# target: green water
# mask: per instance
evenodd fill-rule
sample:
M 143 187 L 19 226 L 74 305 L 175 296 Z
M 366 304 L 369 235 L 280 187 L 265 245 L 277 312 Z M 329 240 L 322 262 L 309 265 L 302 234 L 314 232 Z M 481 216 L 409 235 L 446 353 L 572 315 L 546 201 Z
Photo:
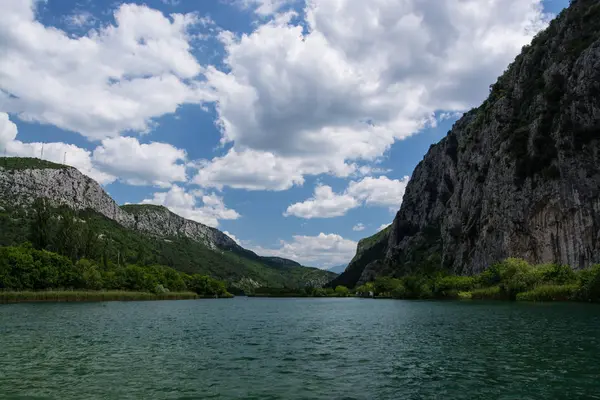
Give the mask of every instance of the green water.
M 118 303 L 24 304 L 0 306 L 0 399 L 437 399 L 567 399 L 600 398 L 600 306 L 581 304 L 534 305 L 507 303 L 449 302 L 421 302 L 349 299 L 275 299 L 237 298 L 230 300 L 212 300 Z

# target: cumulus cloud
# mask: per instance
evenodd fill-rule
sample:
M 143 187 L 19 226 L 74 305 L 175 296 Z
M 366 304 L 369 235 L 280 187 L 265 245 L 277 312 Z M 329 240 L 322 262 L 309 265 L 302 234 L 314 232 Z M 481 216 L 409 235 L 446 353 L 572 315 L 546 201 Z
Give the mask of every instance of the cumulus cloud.
M 339 235 L 321 233 L 316 236 L 293 236 L 293 241 L 287 241 L 281 240 L 277 248 L 254 247 L 253 250 L 258 254 L 265 256 L 276 256 L 294 260 L 304 265 L 317 267 L 326 269 L 333 266 L 349 262 L 353 257 L 357 247 L 357 242 L 346 239 Z
M 316 187 L 314 195 L 312 198 L 300 203 L 296 203 L 289 206 L 283 216 L 295 216 L 306 219 L 317 218 L 328 218 L 342 216 L 349 210 L 358 206 L 359 202 L 352 196 L 345 194 L 335 194 L 330 186 L 322 185 Z
M 365 225 L 362 223 L 358 223 L 351 229 L 354 231 L 358 232 L 362 231 L 366 229 Z
M 9 118 L 8 114 L 0 112 L 0 152 L 9 156 L 32 157 L 42 157 L 43 148 L 43 159 L 72 166 L 102 184 L 111 183 L 118 179 L 124 183 L 135 185 L 144 185 L 164 187 L 170 187 L 172 183 L 186 180 L 185 152 L 168 144 L 154 142 L 147 144 L 141 144 L 136 138 L 128 137 L 120 137 L 103 140 L 100 146 L 96 147 L 92 152 L 77 146 L 60 142 L 48 143 L 25 143 L 17 140 L 17 127 Z
M 316 175 L 325 172 L 329 172 L 338 177 L 346 177 L 355 172 L 356 167 L 339 160 L 330 160 L 317 157 L 297 157 L 285 158 L 279 157 L 270 152 L 247 150 L 239 152 L 233 148 L 221 157 L 217 157 L 210 161 L 204 160 L 198 164 L 198 173 L 193 180 L 196 184 L 206 187 L 213 187 L 220 188 L 227 186 L 238 189 L 279 191 L 286 190 L 295 185 L 303 185 L 305 174 Z
M 237 37 L 233 32 L 223 32 L 220 37 L 226 49 L 225 70 L 207 67 L 206 79 L 216 93 L 218 118 L 223 143 L 232 142 L 237 153 L 249 150 L 270 154 L 276 164 L 284 164 L 289 160 L 311 158 L 318 168 L 310 170 L 294 169 L 294 179 L 280 179 L 282 188 L 302 181 L 297 175 L 332 173 L 331 165 L 342 165 L 358 161 L 370 162 L 381 156 L 396 141 L 412 135 L 425 126 L 435 123 L 434 113 L 440 109 L 447 115 L 470 108 L 485 97 L 488 87 L 536 32 L 545 26 L 547 17 L 542 13 L 541 0 L 450 0 L 442 2 L 432 0 L 374 1 L 348 0 L 329 2 L 306 0 L 304 21 L 281 15 L 261 25 L 254 32 Z M 239 179 L 252 181 L 252 187 L 273 188 L 270 180 L 264 185 L 252 175 L 265 174 L 259 167 Z M 316 164 L 315 159 L 329 161 Z
M 242 8 L 247 9 L 252 9 L 256 14 L 264 17 L 275 14 L 279 11 L 286 5 L 295 1 L 293 0 L 238 0 L 234 3 Z
M 402 202 L 406 187 L 410 178 L 407 175 L 400 180 L 392 180 L 385 176 L 382 176 L 377 178 L 367 177 L 359 181 L 351 181 L 346 191 L 349 195 L 363 202 L 367 205 L 386 206 L 399 208 Z
M 80 11 L 67 16 L 64 19 L 67 25 L 73 28 L 86 28 L 92 26 L 96 23 L 97 19 L 90 13 L 86 11 Z
M 150 185 L 162 187 L 168 187 L 174 182 L 186 181 L 186 167 L 184 163 L 187 153 L 169 144 L 154 142 L 147 144 L 142 144 L 134 137 L 117 137 L 103 140 L 101 145 L 96 148 L 93 153 L 93 162 L 101 169 L 118 177 L 125 183 L 133 185 Z
M 114 181 L 116 177 L 95 167 L 91 159 L 91 152 L 73 145 L 60 142 L 44 143 L 37 142 L 33 143 L 25 143 L 16 139 L 18 131 L 17 127 L 9 118 L 8 114 L 0 112 L 0 151 L 2 155 L 26 157 L 41 157 L 43 152 L 43 159 L 58 163 L 65 163 L 76 168 L 86 175 L 102 184 L 107 184 Z
M 331 218 L 345 215 L 348 211 L 361 205 L 374 206 L 386 206 L 395 210 L 400 207 L 409 178 L 407 175 L 402 180 L 390 179 L 384 175 L 378 178 L 366 177 L 359 181 L 351 181 L 344 193 L 335 194 L 329 186 L 317 186 L 313 197 L 303 202 L 296 203 L 289 206 L 283 216 L 295 216 L 306 219 L 315 218 Z
M 391 223 L 387 223 L 389 224 L 384 224 L 380 225 L 378 229 L 377 228 L 377 232 L 381 231 L 385 229 L 391 225 Z
M 152 126 L 151 119 L 175 111 L 182 103 L 200 103 L 210 95 L 196 79 L 203 70 L 190 51 L 188 28 L 199 21 L 196 14 L 172 14 L 168 18 L 160 12 L 141 5 L 123 4 L 114 12 L 115 25 L 107 25 L 76 38 L 69 37 L 65 31 L 45 26 L 35 19 L 35 0 L 8 0 L 3 3 L 0 17 L 0 110 L 16 114 L 22 120 L 51 124 L 64 129 L 80 133 L 91 139 L 113 137 L 124 131 L 148 131 Z M 84 22 L 78 16 L 75 21 Z
M 240 240 L 234 235 L 230 233 L 227 231 L 223 231 L 224 234 L 231 238 L 235 242 L 239 245 L 241 246 L 242 245 Z
M 176 214 L 188 219 L 213 227 L 218 227 L 220 220 L 235 220 L 241 216 L 235 210 L 229 209 L 225 206 L 223 199 L 215 194 L 204 194 L 198 197 L 196 193 L 188 192 L 183 188 L 177 185 L 173 185 L 169 191 L 154 193 L 153 197 L 149 199 L 145 199 L 140 203 L 147 204 L 163 205 Z M 203 205 L 198 205 L 199 199 Z

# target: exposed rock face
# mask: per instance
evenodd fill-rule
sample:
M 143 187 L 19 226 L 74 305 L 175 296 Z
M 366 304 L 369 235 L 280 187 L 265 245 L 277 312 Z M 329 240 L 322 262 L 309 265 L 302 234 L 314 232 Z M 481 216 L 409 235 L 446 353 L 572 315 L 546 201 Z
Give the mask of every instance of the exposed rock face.
M 179 236 L 183 236 L 203 243 L 213 250 L 222 249 L 237 249 L 239 246 L 230 238 L 217 229 L 186 219 L 178 215 L 173 213 L 166 208 L 161 206 L 147 205 L 128 205 L 123 207 L 123 210 L 133 217 L 133 222 L 130 227 L 137 230 L 151 234 L 155 236 L 165 236 L 170 237 Z
M 575 0 L 545 31 L 538 35 L 491 88 L 490 96 L 482 106 L 464 115 L 441 142 L 433 146 L 416 168 L 406 190 L 402 205 L 393 222 L 386 246 L 362 268 L 359 277 L 352 264 L 339 279 L 350 285 L 363 282 L 381 274 L 403 275 L 431 267 L 442 267 L 458 274 L 476 274 L 491 264 L 507 257 L 521 257 L 533 263 L 556 262 L 580 268 L 600 261 L 600 92 L 600 3 L 596 0 Z
M 171 212 L 166 207 L 140 205 L 120 207 L 104 190 L 97 182 L 83 174 L 74 168 L 50 163 L 46 163 L 48 167 L 17 169 L 3 167 L 0 163 L 0 200 L 15 205 L 27 205 L 32 203 L 34 199 L 42 197 L 47 198 L 57 205 L 65 205 L 71 208 L 80 210 L 91 209 L 113 220 L 128 228 L 132 228 L 155 236 L 164 237 L 184 236 L 193 240 L 198 241 L 215 250 L 220 249 L 246 251 L 239 246 L 230 238 L 218 230 L 193 221 L 185 219 Z
M 90 208 L 101 214 L 126 226 L 133 224 L 133 217 L 122 210 L 119 206 L 104 190 L 96 181 L 84 175 L 75 168 L 64 166 L 49 168 L 37 168 L 17 169 L 5 168 L 0 163 L 0 198 L 15 204 L 25 205 L 30 204 L 37 198 L 43 197 L 51 200 L 57 205 L 65 205 L 71 208 L 80 210 Z

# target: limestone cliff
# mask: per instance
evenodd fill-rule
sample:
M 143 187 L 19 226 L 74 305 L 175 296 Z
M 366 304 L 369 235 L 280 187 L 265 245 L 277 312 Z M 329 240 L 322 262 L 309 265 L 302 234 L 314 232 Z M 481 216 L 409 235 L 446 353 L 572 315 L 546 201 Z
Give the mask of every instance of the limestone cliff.
M 64 205 L 77 210 L 91 209 L 125 227 L 159 237 L 172 237 L 183 236 L 201 243 L 213 250 L 231 250 L 241 253 L 248 253 L 254 258 L 258 257 L 253 253 L 240 247 L 229 237 L 217 229 L 184 218 L 171 212 L 165 207 L 149 205 L 129 205 L 121 207 L 113 200 L 97 182 L 71 167 L 33 158 L 2 158 L 0 162 L 0 202 L 9 203 L 10 206 L 31 204 L 36 198 L 47 198 L 55 205 Z
M 404 196 L 403 203 L 392 224 L 386 245 L 371 256 L 369 263 L 351 264 L 337 281 L 351 286 L 369 280 L 378 275 L 403 275 L 429 268 L 443 268 L 458 274 L 473 274 L 508 256 L 521 257 L 535 263 L 548 262 L 566 263 L 577 269 L 600 261 L 600 90 L 600 3 L 596 0 L 576 0 L 527 46 L 495 84 L 490 87 L 490 96 L 480 107 L 465 114 L 442 141 L 432 147 L 415 169 Z

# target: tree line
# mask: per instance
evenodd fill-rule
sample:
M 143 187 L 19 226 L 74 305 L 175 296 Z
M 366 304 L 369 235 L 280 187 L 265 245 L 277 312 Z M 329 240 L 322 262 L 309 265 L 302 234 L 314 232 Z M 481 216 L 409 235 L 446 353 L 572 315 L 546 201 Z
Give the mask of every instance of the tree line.
M 200 274 L 186 274 L 164 265 L 130 263 L 126 261 L 130 256 L 125 248 L 123 253 L 128 257 L 121 257 L 118 244 L 109 237 L 110 232 L 101 232 L 92 220 L 82 220 L 70 209 L 65 207 L 55 210 L 50 207 L 45 198 L 35 200 L 30 211 L 29 242 L 16 246 L 0 247 L 0 289 L 9 290 L 83 289 L 88 290 L 123 290 L 158 293 L 189 290 L 203 296 L 229 296 L 225 283 Z M 143 251 L 137 256 L 137 260 L 143 260 Z

